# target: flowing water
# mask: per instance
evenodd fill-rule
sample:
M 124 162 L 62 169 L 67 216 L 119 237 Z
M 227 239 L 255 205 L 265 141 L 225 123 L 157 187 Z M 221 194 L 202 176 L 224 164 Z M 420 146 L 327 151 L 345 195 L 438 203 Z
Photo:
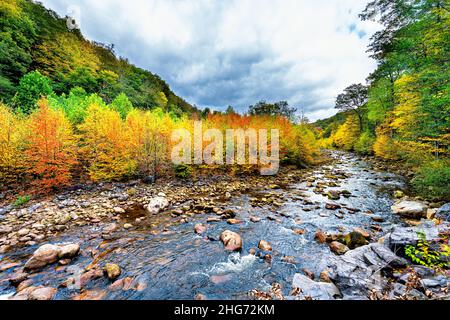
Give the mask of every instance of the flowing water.
M 101 265 L 111 261 L 122 267 L 122 277 L 131 277 L 140 286 L 138 290 L 109 290 L 110 281 L 104 277 L 89 282 L 83 290 L 97 292 L 102 299 L 192 299 L 198 294 L 203 294 L 209 299 L 248 299 L 251 289 L 268 290 L 273 283 L 280 283 L 284 294 L 289 294 L 294 274 L 308 270 L 317 276 L 326 268 L 328 258 L 333 254 L 327 245 L 320 244 L 313 238 L 318 228 L 329 233 L 348 232 L 357 227 L 370 230 L 373 225 L 378 225 L 384 230 L 376 235 L 381 236 L 397 223 L 401 223 L 391 212 L 393 190 L 405 187 L 401 177 L 384 172 L 373 172 L 368 164 L 355 156 L 344 153 L 334 153 L 335 163 L 311 169 L 308 175 L 310 182 L 300 181 L 285 188 L 271 191 L 284 198 L 285 202 L 274 212 L 270 212 L 266 206 L 252 207 L 251 198 L 264 195 L 246 194 L 234 198 L 227 204 L 237 212 L 237 219 L 244 220 L 243 224 L 229 225 L 226 221 L 209 223 L 207 232 L 201 236 L 193 232 L 196 223 L 206 223 L 206 219 L 215 215 L 197 215 L 187 224 L 171 223 L 175 218 L 168 214 L 147 217 L 145 210 L 136 209 L 123 216 L 124 221 L 133 221 L 138 217 L 144 217 L 144 221 L 137 230 L 129 231 L 121 230 L 114 233 L 106 240 L 100 237 L 101 226 L 94 227 L 90 226 L 74 229 L 57 238 L 51 239 L 53 243 L 73 242 L 81 244 L 83 254 L 73 260 L 70 267 L 50 266 L 32 276 L 33 285 L 57 286 L 70 276 L 94 263 Z M 241 253 L 232 253 L 225 251 L 219 237 L 224 230 L 231 230 L 241 235 L 244 245 Z M 339 185 L 325 190 L 348 190 L 352 196 L 334 201 L 313 192 L 318 181 L 327 183 L 335 182 Z M 31 247 L 0 255 L 0 261 L 25 261 L 37 247 Z M 249 254 L 250 248 L 257 248 L 260 240 L 267 240 L 273 248 L 271 264 L 263 259 L 264 253 L 257 251 L 256 255 Z M 9 272 L 2 272 L 0 276 L 0 295 L 7 295 L 15 291 L 5 280 Z M 80 293 L 72 288 L 59 288 L 55 299 L 70 299 Z M 343 207 L 342 211 L 325 209 L 325 205 L 331 202 L 337 203 Z M 93 262 L 89 249 L 99 253 L 100 258 Z M 250 216 L 260 217 L 261 221 L 257 223 L 250 222 Z M 385 222 L 378 223 L 373 220 L 374 216 L 382 217 Z M 300 235 L 295 229 L 302 229 L 306 232 Z M 294 257 L 286 263 L 286 256 Z

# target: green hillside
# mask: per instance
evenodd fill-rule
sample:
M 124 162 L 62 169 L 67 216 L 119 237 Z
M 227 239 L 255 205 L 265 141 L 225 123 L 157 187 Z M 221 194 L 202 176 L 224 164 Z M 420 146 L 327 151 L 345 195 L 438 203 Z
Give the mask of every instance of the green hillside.
M 172 92 L 168 84 L 157 75 L 132 65 L 124 58 L 120 58 L 115 55 L 113 46 L 96 43 L 86 40 L 78 29 L 69 30 L 66 19 L 58 16 L 54 11 L 47 9 L 40 4 L 25 0 L 2 0 L 0 6 L 0 99 L 10 105 L 19 87 L 20 81 L 25 74 L 36 70 L 50 79 L 53 91 L 57 94 L 68 94 L 74 87 L 81 87 L 88 93 L 96 93 L 108 104 L 121 93 L 125 93 L 135 107 L 145 109 L 159 107 L 177 114 L 184 112 L 189 113 L 197 112 L 198 110 Z

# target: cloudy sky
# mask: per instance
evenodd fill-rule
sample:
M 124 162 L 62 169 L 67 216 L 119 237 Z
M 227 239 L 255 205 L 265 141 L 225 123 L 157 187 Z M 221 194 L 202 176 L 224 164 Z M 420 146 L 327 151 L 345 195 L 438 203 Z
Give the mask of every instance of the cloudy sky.
M 313 120 L 335 114 L 334 102 L 337 95 L 350 84 L 364 81 L 376 64 L 367 56 L 366 49 L 371 35 L 380 28 L 374 22 L 361 22 L 358 17 L 368 0 L 142 0 L 43 0 L 44 5 L 64 16 L 68 14 L 76 17 L 83 33 L 88 39 L 115 44 L 116 52 L 138 66 L 158 74 L 167 81 L 176 93 L 197 106 L 223 110 L 230 104 L 240 111 L 245 111 L 248 106 L 262 99 L 269 101 L 287 100 Z

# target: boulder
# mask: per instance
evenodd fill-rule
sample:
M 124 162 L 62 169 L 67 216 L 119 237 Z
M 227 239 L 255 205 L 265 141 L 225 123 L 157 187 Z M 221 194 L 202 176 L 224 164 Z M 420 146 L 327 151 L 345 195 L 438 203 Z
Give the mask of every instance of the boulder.
M 329 191 L 327 194 L 328 198 L 331 200 L 339 200 L 340 198 L 340 192 L 338 191 Z
M 404 192 L 400 190 L 396 190 L 394 193 L 394 197 L 398 199 L 403 198 L 404 196 Z
M 381 275 L 381 271 L 407 267 L 408 263 L 406 260 L 397 256 L 387 247 L 381 244 L 373 243 L 348 252 L 341 256 L 332 256 L 329 261 L 328 265 L 329 275 L 330 278 L 340 290 L 344 297 L 367 296 L 370 290 L 374 289 L 380 291 L 384 288 L 388 281 Z
M 361 234 L 364 238 L 369 239 L 370 237 L 370 233 L 367 231 L 361 228 L 357 227 L 353 229 L 353 232 L 356 232 Z
M 250 219 L 251 222 L 256 223 L 260 222 L 261 220 L 261 218 L 254 216 L 253 215 Z
M 402 227 L 398 226 L 394 227 L 390 233 L 386 235 L 385 239 L 385 243 L 389 248 L 395 252 L 399 250 L 403 250 L 404 247 L 410 245 L 417 245 L 419 238 L 419 234 L 423 234 L 429 243 L 434 243 L 440 241 L 439 233 L 449 229 L 448 227 L 444 226 L 439 226 L 435 225 L 432 221 L 423 221 L 419 226 L 413 227 Z
M 328 210 L 336 210 L 341 209 L 341 206 L 339 204 L 331 203 L 327 203 L 325 207 Z
M 60 250 L 58 246 L 51 244 L 45 244 L 37 249 L 33 254 L 31 258 L 27 261 L 24 268 L 28 270 L 32 270 L 41 268 L 49 264 L 53 263 L 57 261 Z
M 153 198 L 152 198 L 149 203 L 146 207 L 146 210 L 151 214 L 156 214 L 167 208 L 169 206 L 169 202 L 166 197 L 158 196 Z
M 124 229 L 128 230 L 134 227 L 133 226 L 133 225 L 129 223 L 125 223 L 123 226 Z
M 220 239 L 223 243 L 225 247 L 226 250 L 235 251 L 239 251 L 242 249 L 243 243 L 242 239 L 240 235 L 234 232 L 227 230 L 221 234 Z
M 426 205 L 420 202 L 414 201 L 400 201 L 392 206 L 391 208 L 394 213 L 400 215 L 400 216 L 405 218 L 420 219 L 426 217 L 427 207 Z
M 301 290 L 299 297 L 303 299 L 310 298 L 314 300 L 333 300 L 342 296 L 338 288 L 332 283 L 321 282 L 317 282 L 312 280 L 308 277 L 304 275 L 300 274 L 295 274 L 293 280 L 292 284 L 293 288 L 297 288 Z
M 120 207 L 114 207 L 113 210 L 114 213 L 119 214 L 124 214 L 126 212 L 125 209 L 124 209 Z

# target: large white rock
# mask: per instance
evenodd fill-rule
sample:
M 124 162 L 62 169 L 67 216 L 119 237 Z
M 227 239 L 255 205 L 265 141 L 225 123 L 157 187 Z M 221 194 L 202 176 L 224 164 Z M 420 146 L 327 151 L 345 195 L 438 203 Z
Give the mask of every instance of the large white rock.
M 169 202 L 166 197 L 163 197 L 160 196 L 152 198 L 146 208 L 148 212 L 152 214 L 156 214 L 167 208 L 169 206 Z
M 409 218 L 420 219 L 426 217 L 427 207 L 425 204 L 415 201 L 400 201 L 391 207 L 392 211 L 397 214 L 398 214 L 403 217 Z

